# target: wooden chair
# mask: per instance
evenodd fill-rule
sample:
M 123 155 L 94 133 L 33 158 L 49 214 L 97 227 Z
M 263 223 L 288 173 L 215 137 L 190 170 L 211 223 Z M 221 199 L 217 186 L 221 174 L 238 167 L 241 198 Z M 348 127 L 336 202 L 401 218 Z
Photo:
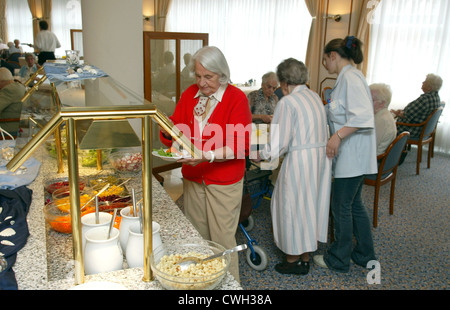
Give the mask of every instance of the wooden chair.
M 365 176 L 364 184 L 375 187 L 373 213 L 373 226 L 377 228 L 378 207 L 380 187 L 390 182 L 391 182 L 390 197 L 390 204 L 389 213 L 393 215 L 396 174 L 401 154 L 407 143 L 410 133 L 408 132 L 403 132 L 391 143 L 383 154 L 380 154 L 377 158 L 379 165 L 377 174 L 369 175 Z
M 417 145 L 418 149 L 417 157 L 416 170 L 416 174 L 419 175 L 420 169 L 420 165 L 422 158 L 422 149 L 423 145 L 428 144 L 428 155 L 427 168 L 430 168 L 431 157 L 435 156 L 434 155 L 434 146 L 436 129 L 438 121 L 444 108 L 440 107 L 433 111 L 428 118 L 424 122 L 417 124 L 398 122 L 397 121 L 397 125 L 402 125 L 412 127 L 422 127 L 421 133 L 419 137 L 410 137 L 407 142 L 407 146 Z

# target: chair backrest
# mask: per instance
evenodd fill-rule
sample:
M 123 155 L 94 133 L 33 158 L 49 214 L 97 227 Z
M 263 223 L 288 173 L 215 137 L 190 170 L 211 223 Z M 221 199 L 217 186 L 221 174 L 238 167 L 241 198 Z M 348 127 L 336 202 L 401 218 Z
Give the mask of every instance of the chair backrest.
M 19 56 L 20 57 L 23 55 L 19 52 L 14 53 L 10 54 L 9 59 L 11 61 L 17 62 L 18 64 L 19 60 Z
M 428 118 L 425 125 L 422 130 L 422 134 L 421 137 L 424 138 L 425 138 L 431 135 L 436 128 L 438 121 L 442 113 L 443 109 L 444 108 L 440 107 L 439 108 L 432 112 L 430 116 Z
M 396 139 L 389 145 L 385 152 L 386 155 L 381 162 L 379 168 L 379 174 L 381 171 L 382 175 L 390 172 L 398 166 L 402 152 L 404 149 L 410 134 L 410 133 L 406 131 L 398 135 Z

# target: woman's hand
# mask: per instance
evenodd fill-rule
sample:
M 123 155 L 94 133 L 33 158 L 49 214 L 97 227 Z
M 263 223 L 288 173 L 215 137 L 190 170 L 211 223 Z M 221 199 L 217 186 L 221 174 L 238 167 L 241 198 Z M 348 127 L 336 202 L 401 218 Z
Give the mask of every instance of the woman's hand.
M 336 157 L 338 154 L 338 152 L 340 145 L 344 139 L 348 137 L 358 130 L 360 128 L 352 127 L 348 127 L 344 126 L 333 134 L 329 140 L 326 147 L 326 151 L 327 157 L 332 158 Z
M 341 142 L 340 138 L 338 137 L 336 133 L 333 135 L 332 135 L 327 144 L 326 149 L 326 153 L 328 158 L 332 159 L 337 156 L 339 147 Z
M 212 158 L 210 153 L 208 153 L 202 152 L 202 157 L 200 158 L 191 158 L 193 157 L 188 158 L 184 158 L 177 160 L 177 162 L 188 165 L 193 166 L 195 166 L 201 163 L 205 162 L 209 162 L 211 159 Z
M 266 123 L 270 124 L 273 118 L 273 116 L 271 115 L 261 115 L 261 120 L 265 123 Z

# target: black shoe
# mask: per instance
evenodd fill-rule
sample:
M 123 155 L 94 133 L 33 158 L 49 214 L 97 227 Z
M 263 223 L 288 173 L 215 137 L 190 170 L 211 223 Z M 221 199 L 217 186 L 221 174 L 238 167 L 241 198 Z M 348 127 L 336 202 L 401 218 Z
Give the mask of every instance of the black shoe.
M 310 266 L 309 267 L 309 262 L 304 262 L 299 259 L 298 261 L 290 263 L 286 261 L 282 263 L 275 265 L 275 270 L 280 273 L 283 274 L 293 274 L 304 275 L 308 274 Z

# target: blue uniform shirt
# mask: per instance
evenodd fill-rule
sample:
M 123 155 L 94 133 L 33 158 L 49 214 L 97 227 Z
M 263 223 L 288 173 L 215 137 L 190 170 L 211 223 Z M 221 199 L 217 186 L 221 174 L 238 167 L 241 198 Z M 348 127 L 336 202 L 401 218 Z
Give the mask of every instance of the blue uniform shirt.
M 349 64 L 340 73 L 331 94 L 331 99 L 327 107 L 328 120 L 331 133 L 332 134 L 343 127 L 354 127 L 359 128 L 356 132 L 347 137 L 342 141 L 336 158 L 334 164 L 334 177 L 339 178 L 345 178 L 377 173 L 376 146 L 376 139 L 374 119 L 374 109 L 370 90 L 364 77 L 361 72 Z

